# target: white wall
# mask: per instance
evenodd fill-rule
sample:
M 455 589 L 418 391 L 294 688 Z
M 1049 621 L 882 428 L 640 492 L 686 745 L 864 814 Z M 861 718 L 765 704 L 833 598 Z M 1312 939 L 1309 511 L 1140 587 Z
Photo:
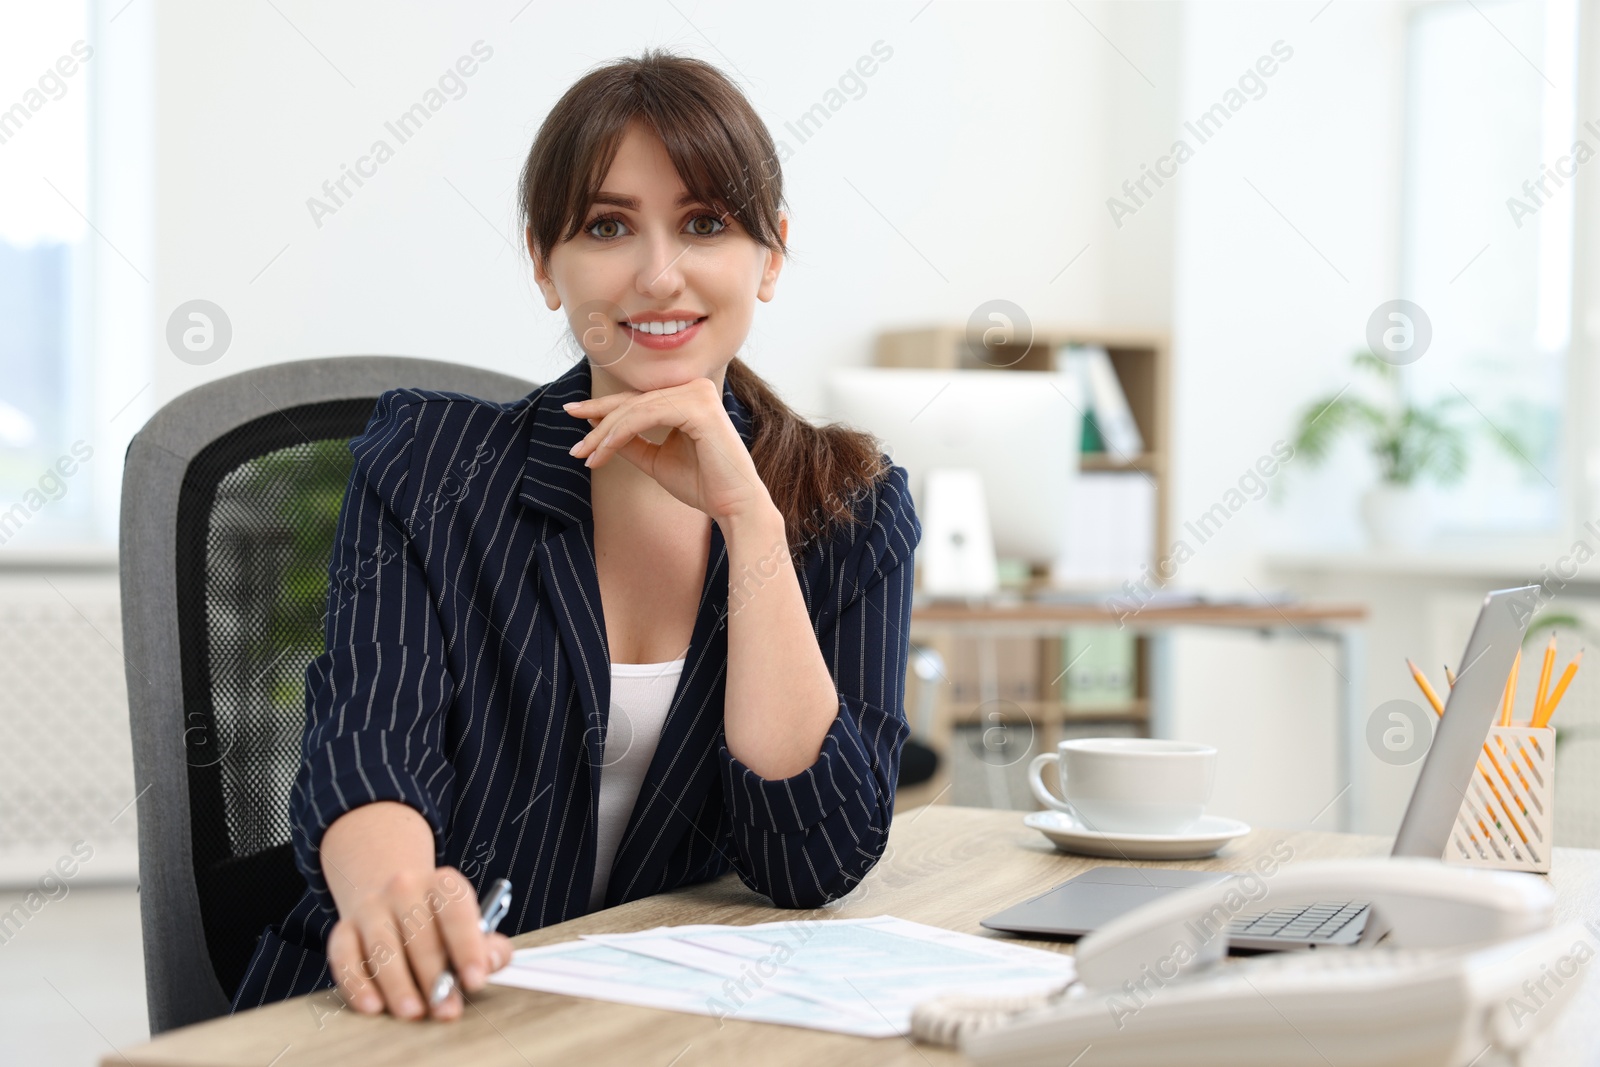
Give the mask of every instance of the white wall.
M 1262 551 L 1286 540 L 1354 538 L 1353 495 L 1360 485 L 1359 468 L 1311 475 L 1290 462 L 1274 480 L 1295 488 L 1282 509 L 1270 500 L 1252 500 L 1203 544 L 1183 525 L 1211 508 L 1275 442 L 1289 440 L 1294 414 L 1316 394 L 1337 392 L 1372 307 L 1393 295 L 1401 80 L 1401 9 L 1394 5 L 1335 5 L 1318 14 L 1316 5 L 1194 4 L 1183 9 L 1174 123 L 1131 150 L 1130 161 L 1152 163 L 1180 136 L 1195 152 L 1122 230 L 1136 234 L 1155 210 L 1172 210 L 1173 530 L 1195 553 L 1178 572 L 1177 584 L 1249 595 L 1272 586 L 1259 565 Z M 1253 635 L 1187 632 L 1177 639 L 1173 678 L 1177 735 L 1219 745 L 1223 765 L 1213 807 L 1251 822 L 1293 825 L 1333 828 L 1335 813 L 1326 807 L 1346 784 L 1335 776 L 1335 698 L 1343 676 L 1333 646 L 1292 634 L 1266 642 Z M 1180 124 L 1197 120 L 1281 41 L 1293 53 L 1204 144 Z
M 155 301 L 159 325 L 180 302 L 203 296 L 225 309 L 235 329 L 231 350 L 217 362 L 197 368 L 158 348 L 149 408 L 205 380 L 264 363 L 319 355 L 382 352 L 448 358 L 543 380 L 565 369 L 564 321 L 537 298 L 515 220 L 516 176 L 538 125 L 562 91 L 595 63 L 657 44 L 706 58 L 736 77 L 774 133 L 794 150 L 786 169 L 793 249 L 775 300 L 760 310 L 744 354 L 798 406 L 818 411 L 824 367 L 868 362 L 873 334 L 887 325 L 956 319 L 996 295 L 1018 302 L 1037 319 L 1094 321 L 1106 307 L 1105 251 L 1098 246 L 1052 283 L 1098 221 L 1105 112 L 1085 105 L 1125 79 L 1116 59 L 1070 7 L 994 4 L 807 5 L 804 9 L 725 4 L 604 3 L 579 7 L 537 1 L 518 14 L 518 4 L 216 4 L 168 0 L 158 5 L 158 230 Z M 319 230 L 305 205 L 450 66 L 479 39 L 494 52 L 454 98 Z M 783 125 L 811 107 L 879 39 L 894 53 L 818 134 L 802 144 Z
M 1103 27 L 1110 40 L 1103 49 L 1108 58 L 1107 85 L 1096 107 L 1107 115 L 1107 149 L 1097 189 L 1098 215 L 1090 235 L 1091 251 L 1102 248 L 1107 270 L 1106 322 L 1150 330 L 1169 330 L 1172 324 L 1175 227 L 1179 202 L 1172 186 L 1160 189 L 1131 216 L 1115 222 L 1105 202 L 1113 196 L 1125 201 L 1121 183 L 1142 177 L 1141 165 L 1148 166 L 1169 149 L 1180 127 L 1178 108 L 1182 91 L 1184 34 L 1187 21 L 1185 5 L 1165 0 L 1147 3 L 1123 3 L 1108 8 Z
M 95 462 L 85 465 L 94 499 L 95 536 L 103 544 L 115 546 L 122 459 L 133 434 L 166 397 L 158 398 L 153 362 L 154 337 L 165 317 L 158 317 L 156 183 L 157 161 L 150 147 L 155 143 L 156 15 L 147 5 L 119 9 L 102 3 L 94 26 L 95 146 L 104 165 L 95 167 L 89 213 L 98 233 L 85 244 L 93 278 L 94 313 L 87 332 L 92 360 L 100 372 L 93 377 L 93 413 L 82 413 L 84 438 L 92 444 Z

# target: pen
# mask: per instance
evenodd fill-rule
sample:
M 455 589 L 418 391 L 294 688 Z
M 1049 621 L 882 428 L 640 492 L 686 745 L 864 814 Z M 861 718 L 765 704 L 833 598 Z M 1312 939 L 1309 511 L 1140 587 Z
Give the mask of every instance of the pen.
M 480 932 L 487 933 L 494 931 L 509 909 L 512 884 L 502 877 L 491 883 L 480 900 Z M 456 986 L 456 979 L 452 970 L 447 967 L 435 981 L 429 1001 L 430 1007 L 436 1007 L 445 1000 Z

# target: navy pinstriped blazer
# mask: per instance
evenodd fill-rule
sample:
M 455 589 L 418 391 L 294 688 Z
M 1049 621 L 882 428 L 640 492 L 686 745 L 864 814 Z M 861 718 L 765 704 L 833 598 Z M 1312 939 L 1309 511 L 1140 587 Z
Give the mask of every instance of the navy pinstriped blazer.
M 418 809 L 434 831 L 437 864 L 458 867 L 476 887 L 506 876 L 515 890 L 503 932 L 515 934 L 585 914 L 595 865 L 597 814 L 611 665 L 594 558 L 588 468 L 566 451 L 590 428 L 560 405 L 591 394 L 587 359 L 519 401 L 499 405 L 458 394 L 408 389 L 386 391 L 351 450 L 355 460 L 331 556 L 327 651 L 308 666 L 303 760 L 290 798 L 294 849 L 309 890 L 283 921 L 265 928 L 231 1008 L 235 1011 L 333 985 L 323 946 L 337 916 L 317 849 L 333 820 L 363 803 L 394 799 Z M 875 864 L 885 845 L 906 724 L 903 703 L 915 547 L 921 535 L 903 468 L 897 467 L 852 505 L 862 524 L 834 527 L 807 546 L 798 575 L 819 646 L 839 691 L 839 710 L 814 765 L 787 779 L 763 779 L 730 754 L 723 733 L 730 567 L 720 527 L 711 523 L 707 570 L 686 661 L 652 760 L 620 842 L 605 894 L 607 907 L 736 870 L 744 884 L 785 908 L 813 908 L 847 892 Z M 750 415 L 725 383 L 723 405 L 747 448 L 753 436 Z

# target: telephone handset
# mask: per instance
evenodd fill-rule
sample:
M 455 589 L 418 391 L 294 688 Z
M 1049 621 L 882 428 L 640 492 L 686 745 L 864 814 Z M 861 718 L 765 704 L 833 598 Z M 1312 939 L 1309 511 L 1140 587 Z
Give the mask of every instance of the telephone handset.
M 1302 862 L 1247 887 L 1243 878 L 1184 889 L 1127 913 L 1081 939 L 1076 950 L 1078 980 L 1045 1001 L 1026 1007 L 950 999 L 917 1006 L 912 1031 L 923 1038 L 954 1040 L 975 1064 L 1064 1065 L 1092 1046 L 1095 1065 L 1207 1065 L 1288 1067 L 1352 1063 L 1490 1067 L 1515 1061 L 1532 1037 L 1556 1017 L 1579 983 L 1582 966 L 1596 951 L 1594 940 L 1580 923 L 1551 928 L 1554 894 L 1546 882 L 1534 875 L 1456 867 L 1423 858 Z M 1241 913 L 1300 907 L 1331 900 L 1370 901 L 1366 943 L 1387 935 L 1382 946 L 1277 954 L 1223 964 L 1230 921 Z

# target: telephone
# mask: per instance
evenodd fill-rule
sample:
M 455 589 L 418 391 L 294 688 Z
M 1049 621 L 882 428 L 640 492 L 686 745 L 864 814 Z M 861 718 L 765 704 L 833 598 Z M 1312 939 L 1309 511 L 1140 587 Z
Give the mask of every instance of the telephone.
M 1301 862 L 1265 881 L 1265 893 L 1247 896 L 1237 880 L 1187 888 L 1122 915 L 1078 941 L 1076 981 L 1031 1004 L 948 997 L 916 1006 L 913 1035 L 959 1047 L 974 1064 L 1066 1065 L 1092 1046 L 1095 1067 L 1168 1064 L 1285 1067 L 1422 1065 L 1490 1067 L 1518 1062 L 1532 1037 L 1552 1022 L 1576 990 L 1597 947 L 1587 928 L 1578 922 L 1552 927 L 1554 892 L 1535 875 L 1458 867 L 1421 857 Z M 1240 913 L 1300 907 L 1330 900 L 1362 900 L 1372 904 L 1361 947 L 1277 954 L 1225 963 L 1229 922 Z

